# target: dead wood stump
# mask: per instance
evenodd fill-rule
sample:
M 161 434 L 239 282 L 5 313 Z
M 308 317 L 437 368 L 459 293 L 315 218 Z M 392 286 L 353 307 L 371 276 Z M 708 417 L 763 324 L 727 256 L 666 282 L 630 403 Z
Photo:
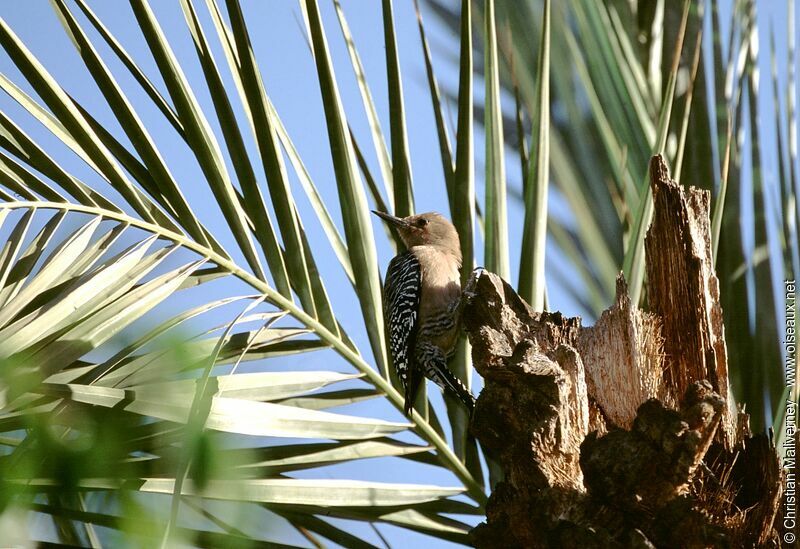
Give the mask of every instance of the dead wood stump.
M 487 503 L 487 520 L 471 532 L 476 547 L 755 547 L 780 545 L 774 524 L 780 500 L 782 473 L 774 446 L 766 435 L 751 435 L 747 415 L 738 410 L 728 386 L 726 351 L 717 280 L 711 257 L 708 192 L 683 188 L 670 179 L 663 159 L 655 156 L 650 166 L 655 215 L 646 240 L 649 313 L 641 310 L 629 300 L 625 280 L 618 278 L 616 301 L 592 327 L 582 327 L 579 318 L 567 318 L 559 313 L 534 313 L 509 285 L 493 274 L 484 273 L 476 280 L 463 318 L 473 351 L 473 364 L 485 380 L 470 430 L 505 473 Z

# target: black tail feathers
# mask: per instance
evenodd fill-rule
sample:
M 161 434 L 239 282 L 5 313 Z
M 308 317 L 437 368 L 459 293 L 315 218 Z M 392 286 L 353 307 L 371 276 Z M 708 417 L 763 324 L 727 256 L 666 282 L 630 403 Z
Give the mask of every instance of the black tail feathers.
M 463 403 L 471 416 L 474 411 L 476 399 L 471 392 L 460 379 L 447 368 L 445 368 L 447 372 L 446 376 L 450 376 L 445 391 L 449 392 Z
M 448 368 L 445 354 L 441 349 L 429 343 L 425 343 L 417 346 L 414 372 L 419 372 L 442 388 L 446 393 L 460 400 L 468 410 L 471 415 L 475 407 L 476 399 L 462 381 Z M 418 375 L 414 381 L 410 380 L 407 388 L 405 405 L 406 415 L 408 415 L 414 400 L 418 384 L 422 377 Z

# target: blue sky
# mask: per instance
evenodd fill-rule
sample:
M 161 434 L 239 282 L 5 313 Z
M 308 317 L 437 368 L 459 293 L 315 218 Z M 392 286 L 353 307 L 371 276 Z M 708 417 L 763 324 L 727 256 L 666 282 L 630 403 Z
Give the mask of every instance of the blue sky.
M 242 2 L 266 89 L 327 204 L 338 204 L 323 112 L 313 63 L 304 35 L 298 2 L 288 0 L 248 1 Z M 413 6 L 409 0 L 395 1 L 395 21 L 401 61 L 408 125 L 408 136 L 418 211 L 448 211 L 441 167 Z M 71 94 L 122 139 L 123 134 L 46 0 L 1 3 L 0 14 L 56 79 Z M 103 48 L 99 48 L 160 147 L 174 175 L 201 219 L 229 251 L 237 248 L 194 159 L 185 148 L 177 147 L 176 135 L 117 62 Z M 382 23 L 379 1 L 341 0 L 378 108 L 384 131 L 389 133 Z M 314 249 L 335 311 L 361 350 L 367 354 L 369 348 L 352 290 L 296 182 L 292 183 L 311 243 L 321 243 Z M 360 98 L 331 2 L 321 1 L 321 8 L 346 113 L 368 156 L 373 173 L 378 173 Z M 307 477 L 346 478 L 453 485 L 457 481 L 441 469 L 412 465 L 400 460 L 372 460 L 300 474 Z M 150 2 L 206 113 L 214 112 L 178 2 Z M 89 4 L 166 96 L 166 91 L 127 2 L 94 2 Z M 0 97 L 0 107 L 41 143 L 54 157 L 90 183 L 98 178 L 6 97 Z M 445 88 L 454 89 L 456 81 L 454 40 L 429 11 L 424 11 L 438 77 Z M 332 353 L 324 352 L 267 365 L 279 369 L 350 369 Z M 771 15 L 760 22 L 762 48 L 770 47 L 765 38 L 773 28 L 780 52 L 786 39 L 786 24 L 778 18 L 779 2 L 758 3 Z M 571 316 L 587 314 L 563 290 L 569 280 L 552 281 L 549 292 L 551 307 Z M 449 545 L 390 526 L 380 525 L 381 532 L 397 547 L 423 542 L 426 547 Z M 509 203 L 512 273 L 516 270 L 522 212 L 521 204 Z M 350 412 L 396 420 L 400 415 L 382 402 L 351 407 Z M 760 94 L 761 112 L 770 114 L 772 105 L 768 65 L 761 67 L 762 88 L 770 92 Z M 0 56 L 0 71 L 26 90 L 30 89 L 5 53 Z M 480 194 L 483 177 L 483 133 L 476 127 L 476 184 Z M 376 219 L 374 226 L 381 266 L 386 266 L 392 252 Z M 278 531 L 270 537 L 302 545 L 303 539 L 290 528 L 274 524 Z M 520 188 L 517 164 L 510 153 L 506 171 L 510 186 Z M 234 281 L 212 286 L 220 294 L 234 295 L 246 291 Z M 378 538 L 368 527 L 354 523 L 346 528 L 378 544 Z M 774 147 L 766 146 L 767 177 L 776 177 Z M 565 205 L 554 192 L 550 210 L 557 215 L 565 215 Z M 211 25 L 202 2 L 197 2 L 202 22 L 210 32 Z M 761 119 L 765 135 L 775 135 L 768 116 Z M 185 306 L 198 297 L 181 297 L 170 303 Z M 476 99 L 483 96 L 483 81 L 475 80 Z M 209 322 L 230 320 L 230 308 Z M 216 61 L 223 63 L 222 50 L 214 43 Z M 213 116 L 209 117 L 221 143 L 222 138 Z M 784 63 L 780 63 L 779 77 L 785 81 Z M 342 227 L 336 206 L 330 211 Z M 241 127 L 246 128 L 242 111 L 238 111 Z M 257 159 L 255 146 L 250 142 L 252 158 Z M 252 527 L 258 526 L 258 517 L 252 517 Z M 441 412 L 439 395 L 433 397 Z M 264 368 L 255 363 L 247 368 Z M 255 163 L 261 182 L 260 165 Z

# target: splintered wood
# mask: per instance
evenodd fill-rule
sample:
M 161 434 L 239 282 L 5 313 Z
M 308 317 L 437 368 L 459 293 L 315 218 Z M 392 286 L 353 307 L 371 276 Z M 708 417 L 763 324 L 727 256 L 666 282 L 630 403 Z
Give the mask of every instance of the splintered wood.
M 657 398 L 674 407 L 675 399 L 663 380 L 663 341 L 661 333 L 661 322 L 658 316 L 642 311 L 631 303 L 624 278 L 620 275 L 617 280 L 615 305 L 603 312 L 595 326 L 582 329 L 577 342 L 579 352 L 585 364 L 589 365 L 586 375 L 590 393 L 610 422 L 619 427 L 630 429 L 640 404 L 651 398 Z
M 765 435 L 750 435 L 747 415 L 738 411 L 729 389 L 724 329 L 710 242 L 708 192 L 683 188 L 671 180 L 662 157 L 654 157 L 650 165 L 655 216 L 646 238 L 647 312 L 630 302 L 624 278 L 618 278 L 616 300 L 593 327 L 582 327 L 579 319 L 532 311 L 510 286 L 494 274 L 482 273 L 471 288 L 463 320 L 473 349 L 473 364 L 486 381 L 471 423 L 471 432 L 503 469 L 505 479 L 496 485 L 487 505 L 487 521 L 473 530 L 472 540 L 477 547 L 673 547 L 760 546 L 777 543 L 774 523 L 780 499 L 782 473 L 772 441 Z
M 738 417 L 728 383 L 727 356 L 718 281 L 713 266 L 709 210 L 710 196 L 707 191 L 691 188 L 686 191 L 676 182 L 670 179 L 668 169 L 662 157 L 656 155 L 650 162 L 651 185 L 654 203 L 654 216 L 645 240 L 647 283 L 647 298 L 650 310 L 661 319 L 667 384 L 675 395 L 682 395 L 693 381 L 707 379 L 716 392 L 731 405 L 724 418 L 725 444 L 730 448 L 736 437 Z

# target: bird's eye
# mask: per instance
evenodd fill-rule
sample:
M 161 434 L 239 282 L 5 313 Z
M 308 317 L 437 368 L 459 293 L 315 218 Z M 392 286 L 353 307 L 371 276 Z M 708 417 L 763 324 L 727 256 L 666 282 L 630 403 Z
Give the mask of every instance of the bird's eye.
M 428 225 L 428 220 L 424 218 L 421 218 L 416 221 L 416 226 L 422 228 Z

